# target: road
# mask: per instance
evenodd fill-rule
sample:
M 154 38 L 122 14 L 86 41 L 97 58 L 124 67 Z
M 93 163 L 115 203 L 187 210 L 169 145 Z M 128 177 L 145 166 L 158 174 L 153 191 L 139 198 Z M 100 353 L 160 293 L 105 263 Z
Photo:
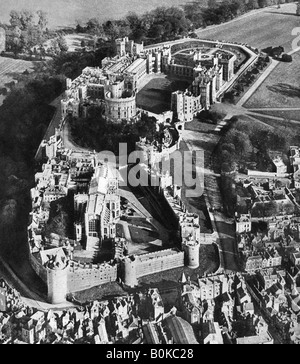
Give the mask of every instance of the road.
M 53 305 L 46 302 L 46 297 L 36 293 L 32 291 L 30 287 L 25 285 L 21 280 L 14 272 L 6 262 L 0 257 L 0 278 L 3 278 L 10 286 L 15 288 L 19 292 L 21 296 L 21 300 L 29 307 L 44 311 L 53 310 L 58 310 L 71 309 L 77 307 L 72 303 L 66 301 L 60 304 Z
M 221 269 L 230 272 L 239 270 L 238 257 L 238 252 L 237 243 L 235 237 L 235 228 L 234 221 L 228 218 L 222 214 L 223 202 L 219 186 L 220 175 L 215 173 L 212 169 L 210 161 L 213 151 L 219 140 L 220 136 L 217 139 L 214 134 L 209 142 L 202 146 L 209 146 L 209 149 L 201 149 L 201 145 L 199 145 L 199 141 L 202 136 L 202 134 L 196 131 L 183 131 L 183 139 L 190 151 L 204 150 L 206 155 L 205 159 L 204 178 L 204 195 L 206 204 L 209 214 L 213 229 L 219 235 L 218 244 L 220 253 Z

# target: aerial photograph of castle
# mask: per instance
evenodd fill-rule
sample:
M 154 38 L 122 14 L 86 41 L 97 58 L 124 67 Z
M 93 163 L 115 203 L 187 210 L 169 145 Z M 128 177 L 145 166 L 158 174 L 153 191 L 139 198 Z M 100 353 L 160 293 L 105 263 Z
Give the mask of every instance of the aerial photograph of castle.
M 110 0 L 68 0 L 38 1 L 12 0 L 0 6 L 0 344 L 103 344 L 104 359 L 192 359 L 197 357 L 200 344 L 300 344 L 300 2 L 284 0 Z M 168 344 L 185 345 L 187 349 L 176 349 Z M 136 350 L 130 345 L 145 344 Z

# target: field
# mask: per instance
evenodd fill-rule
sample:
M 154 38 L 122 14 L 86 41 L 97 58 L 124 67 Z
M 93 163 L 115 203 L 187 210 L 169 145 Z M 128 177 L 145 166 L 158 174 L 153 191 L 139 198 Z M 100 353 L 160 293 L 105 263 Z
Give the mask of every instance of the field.
M 20 74 L 27 70 L 32 72 L 33 68 L 33 63 L 28 61 L 18 60 L 13 59 L 9 58 L 0 57 L 0 89 L 5 87 L 9 88 L 8 84 L 13 81 L 16 74 Z M 0 105 L 3 103 L 4 97 L 3 95 L 0 95 Z
M 109 0 L 51 0 L 10 0 L 9 2 L 1 1 L 0 10 L 0 22 L 9 22 L 9 14 L 11 10 L 30 9 L 28 10 L 35 11 L 40 9 L 48 12 L 49 24 L 51 28 L 71 26 L 75 25 L 77 20 L 84 21 L 96 17 L 102 21 L 110 19 L 119 19 L 125 16 L 128 12 L 132 11 L 142 15 L 145 12 L 150 11 L 160 6 L 179 6 L 188 1 L 184 0 L 165 0 L 162 4 L 161 0 Z
M 295 36 L 292 36 L 292 30 L 297 27 L 299 27 L 299 17 L 295 16 L 296 10 L 296 4 L 283 4 L 279 10 L 275 6 L 272 8 L 267 8 L 260 12 L 255 13 L 232 22 L 223 24 L 213 29 L 202 30 L 198 32 L 198 36 L 203 39 L 214 39 L 245 43 L 258 48 L 263 49 L 270 46 L 283 46 L 287 52 L 292 50 L 292 42 Z
M 300 96 L 300 76 L 299 72 L 300 58 L 300 53 L 293 54 L 293 63 L 280 63 L 266 80 L 244 106 L 247 108 L 288 108 L 286 107 L 295 108 L 299 108 Z

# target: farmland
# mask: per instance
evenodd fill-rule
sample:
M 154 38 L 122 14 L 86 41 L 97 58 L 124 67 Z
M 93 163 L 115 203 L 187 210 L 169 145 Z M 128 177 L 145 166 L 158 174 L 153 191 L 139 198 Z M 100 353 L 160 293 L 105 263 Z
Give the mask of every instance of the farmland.
M 292 51 L 292 41 L 296 37 L 292 35 L 292 30 L 297 27 L 299 27 L 299 17 L 295 16 L 296 10 L 296 5 L 294 3 L 281 5 L 281 9 L 277 9 L 275 6 L 271 8 L 267 8 L 261 11 L 249 14 L 248 15 L 233 21 L 229 23 L 225 23 L 219 26 L 196 32 L 201 39 L 214 39 L 230 41 L 242 43 L 246 43 L 257 48 L 262 49 L 272 46 L 283 46 L 287 52 Z
M 29 72 L 33 70 L 33 63 L 28 61 L 19 60 L 8 58 L 0 57 L 0 89 L 3 88 L 9 83 L 13 81 L 17 74 L 20 74 L 27 70 L 29 71 Z M 3 95 L 0 95 L 0 105 L 3 103 L 4 97 Z

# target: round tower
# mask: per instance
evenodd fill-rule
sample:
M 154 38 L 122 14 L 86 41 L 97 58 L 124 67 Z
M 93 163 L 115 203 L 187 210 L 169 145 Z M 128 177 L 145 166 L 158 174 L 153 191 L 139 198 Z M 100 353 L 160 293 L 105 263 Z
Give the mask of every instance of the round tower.
M 200 243 L 196 242 L 193 240 L 189 241 L 187 241 L 183 243 L 183 248 L 185 255 L 185 265 L 192 269 L 196 269 L 199 267 L 200 263 L 199 255 Z
M 138 285 L 138 283 L 136 273 L 136 261 L 135 257 L 131 256 L 133 257 L 126 257 L 124 260 L 124 274 L 123 281 L 124 279 L 124 284 L 130 287 L 134 287 Z
M 48 297 L 48 301 L 53 304 L 59 304 L 65 302 L 68 291 L 67 286 L 68 286 L 67 281 L 67 269 L 57 270 L 47 269 L 47 275 Z

